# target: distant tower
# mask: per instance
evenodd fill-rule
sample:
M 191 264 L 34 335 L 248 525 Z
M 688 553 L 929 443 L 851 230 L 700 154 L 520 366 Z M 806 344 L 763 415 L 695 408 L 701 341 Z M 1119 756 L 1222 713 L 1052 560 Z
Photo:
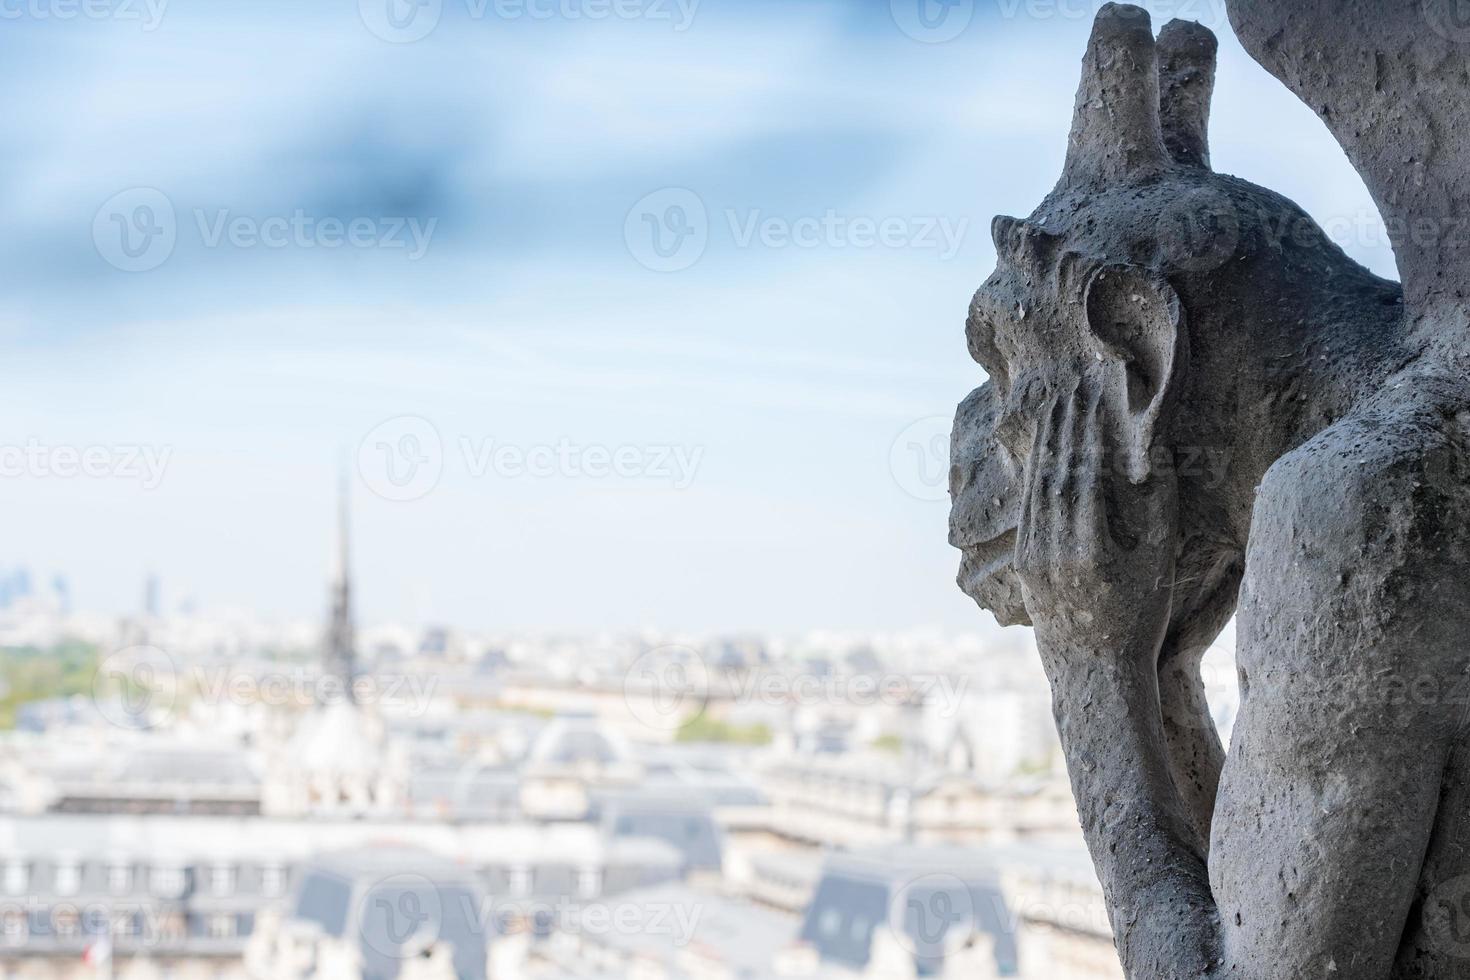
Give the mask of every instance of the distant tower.
M 355 642 L 351 603 L 351 583 L 349 559 L 349 513 L 347 477 L 344 470 L 340 483 L 338 509 L 337 547 L 332 559 L 332 573 L 329 590 L 330 619 L 324 645 L 324 671 L 341 682 L 346 698 L 350 701 L 355 700 L 352 683 L 356 675 Z
M 327 691 L 318 686 L 314 706 L 301 714 L 295 731 L 270 770 L 265 790 L 272 812 L 299 814 L 353 814 L 397 812 L 406 793 L 407 776 L 400 759 L 389 751 L 384 726 L 369 697 L 360 703 L 352 686 L 357 670 L 352 616 L 349 553 L 349 509 L 345 468 L 340 492 L 337 536 L 329 594 L 330 620 L 322 644 L 322 679 L 330 678 L 340 690 Z

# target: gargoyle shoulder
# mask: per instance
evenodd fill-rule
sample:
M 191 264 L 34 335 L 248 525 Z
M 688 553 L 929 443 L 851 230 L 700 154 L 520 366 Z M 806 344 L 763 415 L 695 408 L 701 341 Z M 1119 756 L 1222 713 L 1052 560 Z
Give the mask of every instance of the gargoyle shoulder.
M 1467 442 L 1467 415 L 1452 402 L 1430 396 L 1410 396 L 1391 406 L 1370 409 L 1336 423 L 1274 464 L 1258 490 L 1253 517 L 1242 602 L 1280 631 L 1317 630 L 1325 643 L 1338 631 L 1353 631 L 1357 641 L 1374 646 L 1374 636 L 1433 634 L 1444 619 L 1470 620 L 1464 600 L 1470 597 L 1470 446 Z

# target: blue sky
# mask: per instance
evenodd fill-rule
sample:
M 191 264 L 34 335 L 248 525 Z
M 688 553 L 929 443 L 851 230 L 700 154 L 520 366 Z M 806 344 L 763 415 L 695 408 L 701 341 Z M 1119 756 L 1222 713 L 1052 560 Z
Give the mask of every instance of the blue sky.
M 0 478 L 0 504 L 9 518 L 1 563 L 66 574 L 77 604 L 102 611 L 135 608 L 147 570 L 156 570 L 170 599 L 313 617 L 323 601 L 335 474 L 344 457 L 353 473 L 357 573 L 366 617 L 567 629 L 653 625 L 678 628 L 983 627 L 985 620 L 952 586 L 955 557 L 944 542 L 946 506 L 919 468 L 942 420 L 983 376 L 964 354 L 963 317 L 969 296 L 993 265 L 988 219 L 997 212 L 1026 214 L 1057 174 L 1092 5 L 1079 0 L 930 0 L 927 35 L 915 18 L 919 1 L 442 0 L 417 10 L 433 28 L 420 40 L 379 37 L 388 2 L 410 33 L 427 28 L 405 1 L 6 0 L 0 25 L 0 75 L 11 95 L 0 127 L 0 211 L 8 446 L 102 448 L 114 464 L 101 476 L 59 476 L 33 466 Z M 1366 192 L 1318 120 L 1240 52 L 1216 3 L 1191 0 L 1151 6 L 1205 21 L 1223 34 L 1213 139 L 1217 166 L 1294 197 L 1333 232 L 1351 253 L 1385 276 L 1393 264 Z M 410 501 L 373 468 L 432 432 L 424 458 L 437 473 Z M 156 481 L 139 479 L 124 464 L 133 446 L 168 456 Z M 559 448 L 576 459 L 541 476 L 512 464 Z M 598 452 L 635 454 L 625 474 L 586 475 Z M 138 237 L 136 258 L 116 250 L 170 214 L 168 239 Z M 675 448 L 697 464 L 686 480 L 660 466 Z M 652 228 L 681 245 L 669 258 L 650 249 Z

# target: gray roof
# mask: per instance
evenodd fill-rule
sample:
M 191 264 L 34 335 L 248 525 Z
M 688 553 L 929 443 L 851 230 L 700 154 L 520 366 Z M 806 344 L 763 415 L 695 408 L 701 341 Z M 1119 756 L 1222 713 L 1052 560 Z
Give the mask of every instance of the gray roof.
M 557 717 L 540 732 L 530 752 L 529 762 L 541 765 L 574 766 L 587 764 L 607 766 L 632 762 L 630 746 L 612 730 L 604 726 L 593 716 L 575 713 L 568 713 Z
M 654 838 L 668 843 L 683 854 L 687 868 L 718 871 L 722 866 L 723 837 L 710 809 L 702 800 L 635 791 L 598 794 L 594 807 L 600 817 L 604 833 L 610 838 Z
M 485 980 L 486 955 L 494 925 L 483 888 L 472 871 L 423 850 L 375 847 L 340 852 L 317 859 L 301 869 L 291 905 L 291 919 L 313 923 L 330 935 L 355 942 L 363 960 L 362 980 L 395 980 L 407 959 L 426 954 L 434 942 L 452 945 L 455 975 L 463 980 Z
M 261 781 L 243 752 L 232 750 L 146 747 L 127 754 L 115 777 L 123 781 L 175 783 L 231 784 L 256 787 Z
M 904 948 L 913 954 L 919 977 L 941 973 L 946 956 L 975 931 L 992 936 L 997 975 L 1005 978 L 1019 975 L 1015 930 L 992 866 L 966 849 L 896 846 L 830 857 L 814 892 L 800 935 L 816 947 L 822 959 L 860 970 L 868 966 L 877 929 L 886 926 L 899 936 Z
M 520 797 L 521 777 L 516 770 L 506 767 L 458 764 L 449 766 L 419 766 L 409 780 L 408 797 L 413 806 L 447 819 L 492 820 L 517 819 L 521 814 Z
M 774 976 L 772 965 L 777 952 L 793 943 L 798 923 L 793 917 L 741 900 L 676 883 L 634 892 L 608 903 L 610 922 L 624 921 L 624 916 L 643 925 L 637 929 L 612 929 L 586 937 L 628 955 L 656 960 L 677 968 L 685 949 L 695 948 L 728 967 L 735 978 L 765 978 Z

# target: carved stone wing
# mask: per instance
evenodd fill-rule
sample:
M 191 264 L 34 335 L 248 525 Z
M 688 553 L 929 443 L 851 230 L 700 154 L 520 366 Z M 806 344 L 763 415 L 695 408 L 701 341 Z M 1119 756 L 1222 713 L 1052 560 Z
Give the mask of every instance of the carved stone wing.
M 1470 5 L 1458 0 L 1228 0 L 1230 20 L 1249 53 L 1304 101 L 1324 120 L 1369 188 L 1388 227 L 1410 310 L 1426 318 L 1424 327 L 1452 331 L 1465 326 L 1464 290 L 1470 286 Z

